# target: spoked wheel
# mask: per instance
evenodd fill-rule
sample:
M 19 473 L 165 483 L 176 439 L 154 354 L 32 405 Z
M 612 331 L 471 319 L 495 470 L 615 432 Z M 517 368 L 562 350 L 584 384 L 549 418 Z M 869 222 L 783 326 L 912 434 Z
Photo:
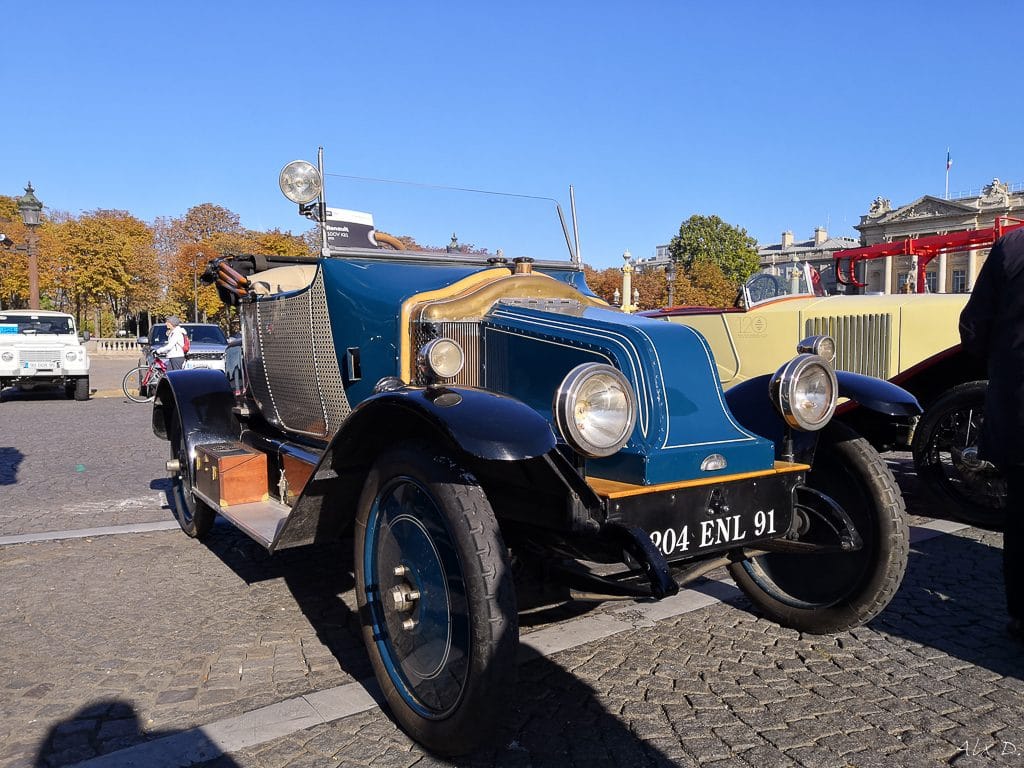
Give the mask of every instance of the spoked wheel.
M 413 444 L 381 454 L 369 474 L 359 504 L 355 537 L 357 596 L 366 646 L 378 681 L 396 720 L 412 737 L 434 753 L 453 755 L 470 751 L 491 733 L 515 679 L 518 624 L 512 575 L 507 552 L 488 500 L 473 478 L 448 457 L 435 455 L 426 445 Z
M 189 456 L 187 445 L 181 434 L 180 428 L 173 426 L 170 433 L 171 456 L 172 460 L 177 460 L 177 470 L 172 476 L 171 498 L 174 515 L 183 531 L 191 537 L 201 539 L 211 530 L 217 512 L 205 502 L 194 496 L 192 491 L 194 465 Z
M 799 542 L 823 545 L 823 551 L 807 553 L 770 553 L 729 565 L 731 575 L 747 596 L 760 610 L 780 623 L 805 632 L 821 634 L 843 631 L 863 624 L 885 609 L 900 585 L 907 563 L 910 542 L 904 502 L 890 470 L 869 442 L 842 425 L 833 423 L 822 433 L 807 482 L 808 490 L 798 496 Z
M 127 371 L 122 381 L 122 389 L 126 397 L 133 402 L 141 403 L 150 402 L 154 399 L 156 387 L 147 381 L 148 367 L 140 366 Z
M 777 276 L 769 273 L 758 273 L 749 279 L 745 285 L 746 292 L 749 296 L 751 303 L 758 303 L 773 298 L 786 295 L 787 291 L 783 280 Z
M 916 428 L 912 448 L 915 465 L 922 494 L 939 508 L 941 514 L 977 526 L 993 530 L 1002 530 L 1005 525 L 1006 507 L 1006 483 L 995 467 L 978 457 L 978 442 L 984 418 L 984 407 L 987 381 L 977 381 L 957 385 L 930 405 Z

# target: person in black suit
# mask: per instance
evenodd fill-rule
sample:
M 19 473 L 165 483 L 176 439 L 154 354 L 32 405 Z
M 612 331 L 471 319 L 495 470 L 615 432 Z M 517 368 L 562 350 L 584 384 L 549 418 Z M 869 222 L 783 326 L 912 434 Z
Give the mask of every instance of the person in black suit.
M 959 330 L 964 349 L 987 362 L 989 382 L 985 403 L 985 416 L 980 437 L 979 450 L 980 456 L 996 465 L 1005 476 L 1007 487 L 1007 511 L 1004 537 L 1003 566 L 1009 617 L 1008 631 L 1017 641 L 1024 642 L 1024 228 L 1019 228 L 1001 237 L 994 245 L 979 275 L 969 300 L 960 317 Z

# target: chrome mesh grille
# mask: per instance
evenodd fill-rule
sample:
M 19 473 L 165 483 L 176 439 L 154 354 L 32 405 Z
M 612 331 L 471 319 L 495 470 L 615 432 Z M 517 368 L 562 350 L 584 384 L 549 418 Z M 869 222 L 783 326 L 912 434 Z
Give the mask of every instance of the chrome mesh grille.
M 458 343 L 464 351 L 465 359 L 463 368 L 457 376 L 447 379 L 442 379 L 439 383 L 467 386 L 480 386 L 482 361 L 481 359 L 479 322 L 473 321 L 422 323 L 414 324 L 413 356 L 418 358 L 418 350 L 427 342 L 434 338 L 449 338 Z M 418 381 L 418 374 L 414 373 L 417 383 L 422 384 L 427 382 Z
M 25 362 L 39 363 L 50 362 L 59 365 L 61 358 L 61 350 L 45 350 L 19 349 L 18 353 L 20 361 Z
M 805 336 L 831 335 L 836 343 L 836 369 L 882 378 L 890 378 L 890 346 L 892 319 L 889 313 L 807 318 L 805 325 Z
M 318 271 L 313 283 L 303 292 L 264 297 L 243 305 L 243 348 L 251 392 L 264 418 L 287 431 L 326 439 L 334 435 L 351 411 L 341 376 L 328 315 L 322 273 Z

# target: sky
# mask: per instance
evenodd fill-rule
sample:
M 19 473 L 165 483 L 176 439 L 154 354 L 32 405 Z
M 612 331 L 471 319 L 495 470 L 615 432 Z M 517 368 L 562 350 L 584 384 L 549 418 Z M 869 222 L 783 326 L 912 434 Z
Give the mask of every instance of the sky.
M 316 160 L 317 147 L 324 146 L 328 206 L 371 211 L 380 230 L 413 235 L 426 223 L 402 208 L 417 188 L 347 182 L 339 176 L 372 177 L 556 198 L 568 214 L 568 186 L 574 185 L 583 260 L 598 267 L 620 266 L 623 251 L 649 258 L 692 214 L 717 215 L 765 244 L 778 242 L 784 229 L 805 240 L 821 225 L 833 235 L 858 236 L 853 227 L 878 195 L 902 206 L 926 194 L 944 196 L 947 147 L 952 159 L 950 195 L 979 189 L 994 179 L 1024 184 L 1024 102 L 1019 93 L 1024 4 L 1017 2 L 633 2 L 522 0 L 506 3 L 305 0 L 301 3 L 223 0 L 89 3 L 55 0 L 6 4 L 0 25 L 0 72 L 3 78 L 0 126 L 0 194 L 20 195 L 29 179 L 48 210 L 124 209 L 144 220 L 181 214 L 208 201 L 238 213 L 245 228 L 304 231 L 308 226 L 277 188 L 277 172 L 292 159 Z M 453 194 L 458 218 L 430 214 L 432 244 L 444 244 L 454 230 L 464 242 L 496 248 L 527 225 Z

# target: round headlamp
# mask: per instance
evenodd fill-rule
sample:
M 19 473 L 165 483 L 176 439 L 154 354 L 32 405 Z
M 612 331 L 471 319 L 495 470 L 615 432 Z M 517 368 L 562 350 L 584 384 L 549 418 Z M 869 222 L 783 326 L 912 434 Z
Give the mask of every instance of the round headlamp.
M 66 361 L 74 361 L 77 357 L 77 353 L 74 351 L 68 351 L 65 355 Z
M 805 338 L 798 343 L 797 348 L 797 354 L 812 354 L 817 355 L 825 359 L 831 365 L 835 366 L 836 350 L 836 345 L 834 339 L 828 335 L 819 335 Z
M 608 364 L 584 363 L 571 370 L 556 390 L 552 408 L 556 425 L 567 443 L 580 453 L 592 457 L 608 456 L 618 451 L 626 444 L 634 429 L 637 417 L 636 398 L 625 376 L 618 370 Z
M 453 340 L 446 338 L 438 338 L 430 341 L 421 348 L 419 354 L 421 365 L 434 377 L 438 379 L 449 379 L 454 377 L 462 370 L 464 363 L 464 354 L 460 345 Z
M 771 400 L 785 420 L 792 427 L 807 431 L 818 431 L 827 424 L 835 409 L 838 388 L 835 371 L 825 359 L 817 355 L 801 354 L 789 361 L 776 372 L 770 382 Z
M 0 354 L 0 358 L 5 362 L 10 362 L 14 360 L 14 353 L 10 351 L 6 351 Z
M 322 181 L 318 170 L 310 162 L 298 160 L 288 163 L 279 174 L 279 185 L 284 195 L 293 202 L 300 204 L 306 204 L 316 199 L 320 194 L 322 187 Z

